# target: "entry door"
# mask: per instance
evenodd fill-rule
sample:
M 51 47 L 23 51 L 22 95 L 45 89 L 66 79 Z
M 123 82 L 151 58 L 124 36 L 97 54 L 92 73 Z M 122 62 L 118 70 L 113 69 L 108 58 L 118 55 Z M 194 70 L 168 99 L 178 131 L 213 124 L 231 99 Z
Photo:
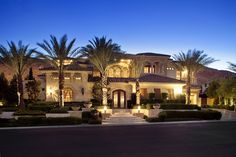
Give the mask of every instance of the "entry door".
M 116 90 L 114 91 L 113 92 L 113 107 L 116 108 L 125 108 L 125 104 L 126 98 L 125 91 L 121 90 Z

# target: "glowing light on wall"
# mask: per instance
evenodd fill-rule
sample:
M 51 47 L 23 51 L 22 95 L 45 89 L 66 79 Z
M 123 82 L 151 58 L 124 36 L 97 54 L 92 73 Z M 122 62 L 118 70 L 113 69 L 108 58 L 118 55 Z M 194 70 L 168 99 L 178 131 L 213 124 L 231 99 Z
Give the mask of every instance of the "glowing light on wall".
M 182 94 L 182 87 L 178 87 L 174 88 L 174 93 L 177 94 Z

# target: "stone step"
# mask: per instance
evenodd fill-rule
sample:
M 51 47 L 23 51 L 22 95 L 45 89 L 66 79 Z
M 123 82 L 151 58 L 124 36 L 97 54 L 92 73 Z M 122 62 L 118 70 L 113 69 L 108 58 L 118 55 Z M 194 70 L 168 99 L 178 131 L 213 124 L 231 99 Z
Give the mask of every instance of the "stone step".
M 125 112 L 121 112 L 119 113 L 115 113 L 113 114 L 109 117 L 102 121 L 104 122 L 101 124 L 118 124 L 116 125 L 123 124 L 139 124 L 148 123 L 145 120 L 139 117 L 137 117 L 131 114 L 132 113 Z

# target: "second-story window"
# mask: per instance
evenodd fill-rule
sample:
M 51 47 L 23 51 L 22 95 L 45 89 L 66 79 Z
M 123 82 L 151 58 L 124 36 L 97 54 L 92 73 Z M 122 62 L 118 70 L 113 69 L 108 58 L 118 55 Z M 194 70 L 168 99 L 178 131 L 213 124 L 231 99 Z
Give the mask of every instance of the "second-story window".
M 76 80 L 81 81 L 82 79 L 82 74 L 80 73 L 74 73 L 73 79 L 74 78 Z

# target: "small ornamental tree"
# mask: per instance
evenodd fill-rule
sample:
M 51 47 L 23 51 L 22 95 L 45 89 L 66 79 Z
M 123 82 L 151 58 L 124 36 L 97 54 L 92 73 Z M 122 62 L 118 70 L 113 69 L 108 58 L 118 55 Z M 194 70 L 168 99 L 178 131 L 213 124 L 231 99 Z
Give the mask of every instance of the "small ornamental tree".
M 0 76 L 0 101 L 1 101 L 5 102 L 6 100 L 6 95 L 9 87 L 8 86 L 8 81 L 5 77 L 4 73 L 1 73 Z
M 29 74 L 27 78 L 28 78 L 26 85 L 27 95 L 28 93 L 28 99 L 32 102 L 38 101 L 37 100 L 40 93 L 40 83 L 41 85 L 40 81 L 38 81 L 34 78 L 33 73 L 32 66 L 29 71 Z
M 217 92 L 220 87 L 220 83 L 217 81 L 215 80 L 211 82 L 208 87 L 206 91 L 206 93 L 209 98 L 213 98 L 214 100 L 214 105 L 217 105 L 219 102 L 219 93 Z
M 18 101 L 17 90 L 17 76 L 16 78 L 15 74 L 10 82 L 9 87 L 7 91 L 6 96 L 7 105 L 16 105 Z

